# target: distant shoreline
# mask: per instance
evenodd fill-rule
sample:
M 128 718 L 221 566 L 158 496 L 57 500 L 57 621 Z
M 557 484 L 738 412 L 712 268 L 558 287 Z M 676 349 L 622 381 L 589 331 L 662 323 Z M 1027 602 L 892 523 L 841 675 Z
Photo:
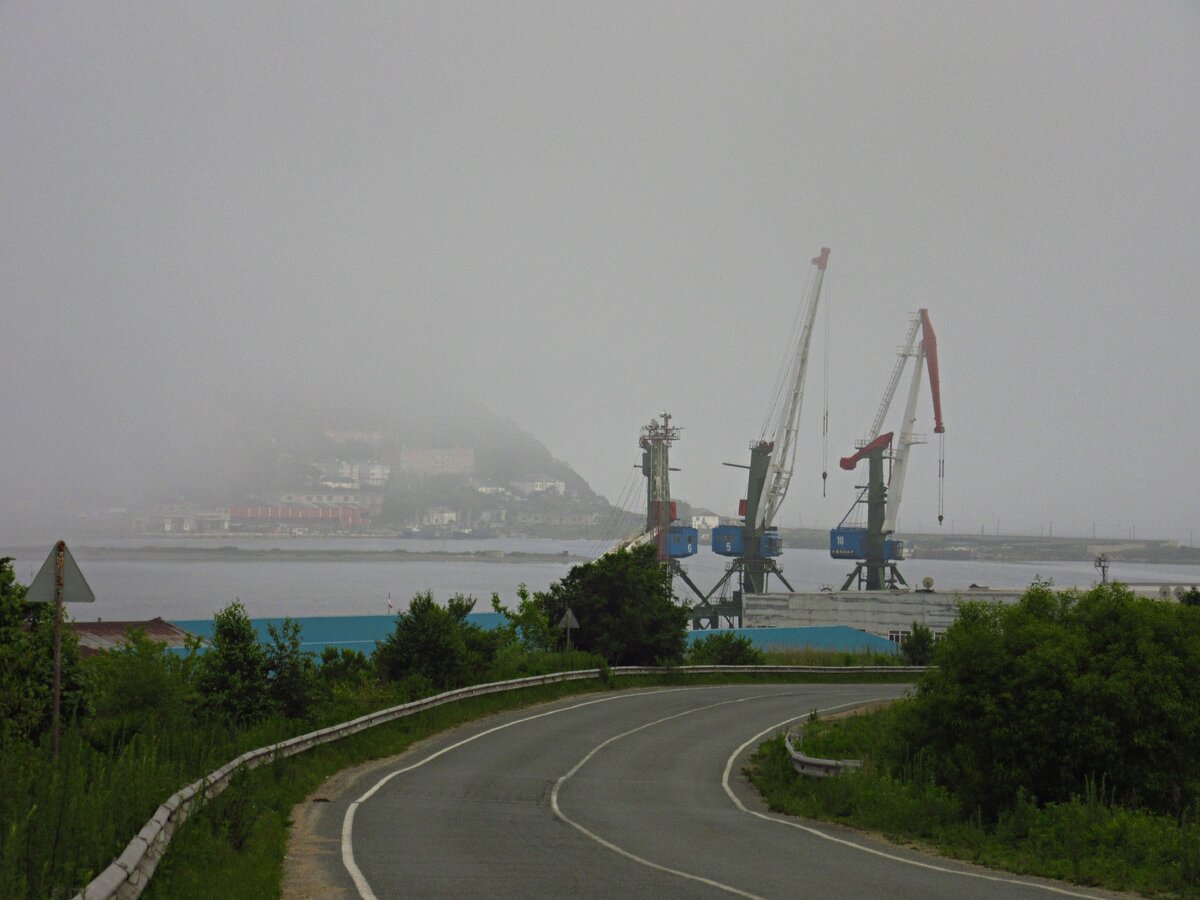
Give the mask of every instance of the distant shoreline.
M 260 561 L 265 560 L 307 562 L 451 562 L 580 564 L 590 559 L 563 551 L 556 553 L 539 553 L 493 550 L 457 551 L 363 550 L 296 549 L 280 548 L 245 549 L 231 546 L 212 547 L 150 546 L 138 547 L 85 546 L 75 552 L 79 558 L 172 561 Z

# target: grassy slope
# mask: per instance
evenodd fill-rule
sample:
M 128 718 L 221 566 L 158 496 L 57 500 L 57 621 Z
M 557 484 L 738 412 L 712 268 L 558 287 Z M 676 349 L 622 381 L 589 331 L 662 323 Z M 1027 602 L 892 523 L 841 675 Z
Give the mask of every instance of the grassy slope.
M 945 790 L 931 783 L 916 761 L 898 779 L 879 772 L 872 764 L 871 757 L 889 737 L 887 710 L 806 726 L 803 747 L 808 754 L 829 758 L 863 758 L 864 771 L 822 781 L 795 776 L 781 736 L 762 745 L 755 757 L 749 775 L 774 811 L 863 828 L 957 858 L 996 868 L 1118 890 L 1191 897 L 1200 896 L 1200 831 L 1194 815 L 1174 819 L 1126 809 L 1107 803 L 1097 788 L 1070 802 L 1039 807 L 1023 798 L 993 826 L 984 824 Z

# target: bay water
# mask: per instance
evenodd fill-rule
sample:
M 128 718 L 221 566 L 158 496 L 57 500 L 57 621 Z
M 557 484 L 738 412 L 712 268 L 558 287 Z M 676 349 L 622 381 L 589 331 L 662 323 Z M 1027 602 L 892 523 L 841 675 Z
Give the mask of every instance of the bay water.
M 440 602 L 457 592 L 477 597 L 476 612 L 488 611 L 493 591 L 505 605 L 515 602 L 518 585 L 543 591 L 581 559 L 592 559 L 607 548 L 592 541 L 517 538 L 438 540 L 366 538 L 254 538 L 221 536 L 212 538 L 144 538 L 67 542 L 97 599 L 95 603 L 70 605 L 67 612 L 76 620 L 206 619 L 237 598 L 253 617 L 367 615 L 387 614 L 389 594 L 395 612 L 405 608 L 414 593 L 430 589 Z M 1099 574 L 1089 561 L 993 562 L 913 559 L 899 565 L 910 585 L 917 586 L 928 575 L 939 593 L 976 585 L 1020 590 L 1036 580 L 1052 580 L 1056 587 L 1090 587 Z M 180 554 L 120 556 L 101 548 L 133 549 L 141 547 L 180 549 L 232 547 L 249 550 L 395 551 L 454 554 L 493 551 L 479 558 L 409 559 L 381 555 L 364 558 L 320 559 L 220 556 L 211 558 Z M 785 549 L 778 563 L 797 592 L 839 587 L 852 566 L 819 550 Z M 1133 585 L 1200 585 L 1200 566 L 1113 563 L 1109 578 Z M 697 555 L 683 562 L 688 574 L 705 592 L 723 575 L 727 561 L 703 545 Z M 29 584 L 52 547 L 30 544 L 0 547 L 0 556 L 13 556 L 17 580 Z M 675 591 L 683 601 L 695 602 L 686 586 L 677 578 Z M 539 554 L 537 561 L 514 556 L 498 559 L 495 552 L 510 554 Z M 786 589 L 772 578 L 771 590 Z

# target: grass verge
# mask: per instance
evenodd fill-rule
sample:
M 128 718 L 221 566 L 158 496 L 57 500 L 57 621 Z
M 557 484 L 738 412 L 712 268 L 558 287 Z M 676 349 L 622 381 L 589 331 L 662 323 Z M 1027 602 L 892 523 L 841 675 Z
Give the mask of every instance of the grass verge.
M 908 666 L 908 662 L 900 652 L 879 652 L 868 650 L 858 652 L 816 649 L 811 647 L 797 648 L 770 646 L 764 651 L 765 664 L 774 665 L 831 666 Z
M 279 897 L 290 811 L 331 774 L 360 763 L 401 753 L 415 742 L 477 718 L 568 696 L 607 690 L 606 685 L 600 679 L 577 682 L 567 682 L 463 700 L 406 717 L 246 772 L 239 773 L 227 790 L 194 815 L 174 837 L 144 896 L 150 898 L 248 898 Z
M 828 779 L 811 779 L 795 775 L 781 735 L 760 746 L 747 773 L 773 811 L 843 824 L 871 831 L 955 858 L 1020 874 L 1037 875 L 1096 887 L 1182 897 L 1200 897 L 1200 827 L 1196 813 L 1172 818 L 1124 808 L 1109 802 L 1094 784 L 1069 802 L 1039 805 L 1023 795 L 994 823 L 985 823 L 924 773 L 918 761 L 910 764 L 898 777 L 880 771 L 873 761 L 890 740 L 889 710 L 810 724 L 805 728 L 803 749 L 812 756 L 864 759 L 864 769 Z

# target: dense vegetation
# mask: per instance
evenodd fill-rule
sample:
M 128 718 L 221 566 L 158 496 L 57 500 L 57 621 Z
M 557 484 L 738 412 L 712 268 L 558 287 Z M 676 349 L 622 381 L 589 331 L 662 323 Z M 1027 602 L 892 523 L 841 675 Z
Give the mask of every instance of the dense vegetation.
M 1101 585 L 1083 594 L 1035 585 L 1013 606 L 964 603 L 958 618 L 932 652 L 935 666 L 920 680 L 915 696 L 882 712 L 841 722 L 809 724 L 803 746 L 816 756 L 864 758 L 864 772 L 822 782 L 800 781 L 792 774 L 780 741 L 763 748 L 757 778 L 774 805 L 794 813 L 838 819 L 904 837 L 928 840 L 954 854 L 990 864 L 1114 887 L 1197 892 L 1200 882 L 1200 699 L 1194 687 L 1200 677 L 1200 607 L 1139 598 L 1119 585 Z

